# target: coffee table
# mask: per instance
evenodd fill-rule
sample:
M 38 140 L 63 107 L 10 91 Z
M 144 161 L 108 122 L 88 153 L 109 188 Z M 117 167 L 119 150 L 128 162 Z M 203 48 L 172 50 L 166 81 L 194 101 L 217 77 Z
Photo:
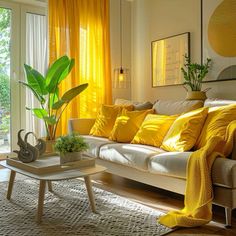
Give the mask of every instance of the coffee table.
M 10 200 L 11 198 L 13 187 L 14 182 L 16 174 L 17 173 L 21 174 L 40 181 L 39 188 L 38 203 L 38 207 L 36 217 L 37 222 L 40 223 L 42 219 L 43 211 L 44 199 L 45 195 L 46 183 L 47 183 L 49 192 L 50 191 L 52 191 L 52 181 L 56 181 L 72 179 L 82 177 L 84 178 L 87 191 L 91 209 L 94 212 L 96 212 L 95 203 L 92 187 L 91 179 L 90 176 L 99 173 L 103 172 L 107 169 L 105 167 L 98 165 L 93 166 L 89 167 L 84 167 L 67 170 L 44 174 L 39 174 L 41 175 L 31 173 L 27 171 L 7 164 L 6 161 L 0 161 L 0 165 L 11 170 L 8 186 L 7 195 L 7 199 Z

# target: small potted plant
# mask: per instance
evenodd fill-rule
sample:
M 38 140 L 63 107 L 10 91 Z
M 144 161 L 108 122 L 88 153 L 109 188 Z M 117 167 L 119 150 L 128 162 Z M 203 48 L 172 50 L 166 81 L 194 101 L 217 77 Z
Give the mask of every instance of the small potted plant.
M 60 164 L 63 164 L 67 162 L 71 162 L 80 160 L 82 155 L 81 154 L 88 149 L 88 145 L 81 136 L 74 134 L 70 134 L 68 135 L 59 137 L 56 140 L 54 148 L 55 151 L 60 153 Z
M 194 99 L 205 100 L 206 98 L 206 92 L 210 89 L 201 90 L 202 88 L 202 83 L 209 70 L 211 63 L 211 59 L 207 58 L 207 59 L 206 63 L 202 64 L 192 63 L 189 56 L 185 55 L 185 60 L 184 69 L 182 66 L 181 71 L 183 72 L 185 83 L 184 81 L 184 87 L 187 91 L 187 95 L 186 99 L 192 100 Z M 185 86 L 186 85 L 190 88 L 190 92 Z

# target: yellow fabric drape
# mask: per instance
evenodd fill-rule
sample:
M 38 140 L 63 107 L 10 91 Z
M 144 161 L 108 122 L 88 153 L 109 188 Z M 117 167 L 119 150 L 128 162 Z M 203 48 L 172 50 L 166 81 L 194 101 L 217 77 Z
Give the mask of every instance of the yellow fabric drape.
M 187 167 L 187 181 L 185 195 L 185 206 L 183 210 L 177 211 L 171 211 L 166 215 L 162 216 L 159 220 L 160 223 L 172 228 L 178 226 L 189 227 L 193 227 L 202 225 L 207 223 L 211 220 L 212 216 L 212 209 L 213 192 L 211 176 L 211 168 L 216 157 L 225 157 L 229 156 L 232 151 L 234 139 L 236 128 L 236 121 L 233 121 L 228 125 L 225 137 L 220 137 L 218 136 L 212 137 L 204 147 L 194 152 L 190 157 Z
M 83 83 L 88 83 L 89 87 L 70 103 L 64 113 L 58 126 L 57 135 L 67 134 L 68 119 L 80 117 L 95 117 L 99 107 L 104 103 L 111 104 L 111 83 L 109 27 L 109 0 L 48 0 L 49 10 L 49 36 L 50 58 L 50 64 L 61 56 L 66 55 L 75 59 L 75 65 L 70 75 L 60 84 L 60 95 L 64 94 L 69 89 Z

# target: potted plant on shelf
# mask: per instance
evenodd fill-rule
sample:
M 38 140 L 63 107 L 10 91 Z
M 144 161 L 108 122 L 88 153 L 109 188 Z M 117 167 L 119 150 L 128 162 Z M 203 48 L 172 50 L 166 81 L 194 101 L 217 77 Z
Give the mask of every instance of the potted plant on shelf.
M 18 81 L 23 85 L 31 90 L 34 96 L 39 102 L 39 107 L 31 108 L 26 109 L 31 110 L 36 117 L 43 120 L 45 126 L 46 132 L 46 140 L 51 140 L 55 141 L 55 137 L 58 124 L 63 113 L 66 108 L 72 99 L 78 95 L 88 87 L 87 83 L 79 85 L 67 91 L 60 97 L 59 94 L 59 86 L 62 81 L 66 78 L 71 71 L 74 65 L 74 59 L 70 59 L 66 56 L 62 56 L 62 57 L 58 59 L 49 67 L 45 77 L 36 70 L 29 66 L 25 64 L 24 67 L 26 75 L 27 82 Z
M 55 151 L 60 153 L 60 164 L 65 164 L 63 163 L 77 161 L 81 159 L 81 154 L 88 149 L 88 145 L 81 136 L 74 134 L 70 134 L 68 135 L 59 137 L 56 140 L 54 148 Z
M 187 95 L 186 99 L 191 100 L 195 99 L 204 100 L 206 99 L 206 92 L 210 89 L 201 90 L 202 88 L 202 83 L 209 70 L 211 63 L 211 59 L 207 58 L 207 59 L 206 63 L 202 64 L 192 63 L 189 56 L 185 55 L 185 60 L 184 69 L 182 66 L 181 71 L 183 72 L 185 83 L 184 81 L 184 87 L 187 91 Z M 191 90 L 189 91 L 185 86 L 186 84 Z

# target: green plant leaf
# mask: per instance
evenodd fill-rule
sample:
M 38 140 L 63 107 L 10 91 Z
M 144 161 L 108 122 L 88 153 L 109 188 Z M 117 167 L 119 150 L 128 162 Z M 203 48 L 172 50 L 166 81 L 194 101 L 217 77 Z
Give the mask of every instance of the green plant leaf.
M 54 116 L 48 117 L 50 116 L 46 116 L 43 118 L 47 124 L 52 125 L 56 124 L 57 122 L 56 117 Z
M 59 99 L 59 89 L 57 88 L 55 92 L 51 94 L 50 95 L 50 108 L 52 108 L 54 103 L 56 103 Z
M 45 101 L 44 97 L 36 92 L 33 87 L 26 83 L 22 81 L 19 81 L 19 83 L 20 83 L 31 90 L 34 95 L 38 101 L 42 104 L 46 103 L 45 102 Z
M 184 81 L 184 85 L 188 85 L 191 89 L 193 91 L 200 91 L 202 86 L 202 82 L 208 72 L 208 70 L 210 66 L 211 59 L 207 58 L 207 62 L 204 64 L 192 63 L 189 56 L 187 55 L 185 55 L 185 62 L 184 66 L 185 68 L 182 67 L 181 70 L 183 74 L 185 82 Z
M 57 101 L 57 102 L 53 104 L 52 109 L 56 110 L 60 109 L 63 105 L 69 103 L 72 99 L 78 95 L 88 87 L 88 83 L 84 83 L 86 84 L 83 84 L 71 89 L 64 94 L 61 99 Z
M 58 101 L 52 105 L 52 109 L 57 110 L 61 108 L 66 102 L 62 100 L 60 100 Z
M 68 103 L 75 97 L 81 93 L 81 92 L 87 88 L 88 84 L 86 83 L 87 84 L 83 84 L 71 89 L 72 90 L 67 91 L 62 97 L 62 98 L 55 103 L 53 104 L 52 109 L 56 110 L 60 109 L 63 105 Z
M 88 83 L 84 83 L 86 84 L 82 84 L 69 90 L 66 92 L 64 94 L 61 98 L 61 101 L 62 99 L 65 103 L 69 103 L 72 99 L 78 95 L 88 87 Z
M 44 109 L 40 108 L 32 108 L 34 109 L 30 109 L 33 111 L 34 115 L 40 119 L 44 119 L 44 117 L 48 116 L 48 112 Z
M 46 77 L 46 83 L 47 89 L 49 93 L 52 93 L 57 89 L 59 82 L 60 79 L 65 70 L 67 70 L 67 69 L 70 64 L 70 59 L 66 56 L 64 56 L 60 58 L 53 63 L 48 70 Z
M 27 80 L 29 85 L 30 86 L 40 95 L 46 95 L 48 92 L 46 88 L 45 80 L 43 76 L 37 71 L 28 65 L 26 64 L 24 64 L 24 68 L 26 73 Z
M 62 74 L 60 78 L 58 83 L 59 83 L 66 78 L 71 71 L 74 66 L 75 62 L 75 61 L 76 60 L 72 59 L 71 58 L 70 63 L 66 69 Z

